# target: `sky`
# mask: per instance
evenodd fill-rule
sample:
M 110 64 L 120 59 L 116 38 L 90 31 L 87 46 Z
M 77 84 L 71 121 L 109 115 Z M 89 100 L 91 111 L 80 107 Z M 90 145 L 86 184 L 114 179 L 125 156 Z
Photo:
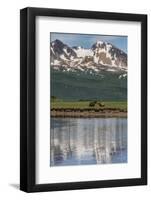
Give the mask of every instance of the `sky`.
M 82 34 L 60 33 L 50 33 L 50 38 L 51 42 L 57 39 L 61 40 L 64 43 L 71 47 L 76 46 L 82 46 L 84 48 L 91 48 L 93 44 L 97 42 L 97 41 L 101 41 L 108 42 L 112 44 L 118 48 L 122 50 L 126 53 L 127 53 L 127 36 L 122 36 L 104 35 L 100 35 L 86 34 Z

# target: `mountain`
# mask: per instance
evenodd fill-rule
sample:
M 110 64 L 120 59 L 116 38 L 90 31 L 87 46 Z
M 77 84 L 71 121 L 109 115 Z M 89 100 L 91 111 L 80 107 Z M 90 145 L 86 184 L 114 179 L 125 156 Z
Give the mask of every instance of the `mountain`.
M 55 61 L 58 60 L 69 60 L 76 57 L 77 56 L 73 49 L 68 46 L 60 41 L 61 40 L 56 40 L 53 42 L 51 42 L 51 49 L 50 47 L 51 51 L 52 62 L 55 66 Z
M 68 100 L 88 100 L 92 99 L 109 100 L 116 101 L 127 100 L 127 54 L 118 48 L 111 44 L 106 42 L 98 41 L 89 49 L 86 49 L 80 46 L 71 47 L 65 44 L 61 40 L 56 40 L 50 43 L 51 65 L 51 96 L 55 96 L 61 99 Z
M 51 67 L 56 70 L 67 71 L 75 72 L 78 71 L 88 72 L 95 73 L 101 73 L 102 71 L 119 72 L 123 73 L 123 72 L 127 73 L 127 54 L 113 45 L 109 43 L 100 41 L 95 42 L 90 49 L 86 49 L 82 47 L 70 47 L 59 40 L 54 40 L 56 41 L 51 42 L 50 46 L 51 62 Z

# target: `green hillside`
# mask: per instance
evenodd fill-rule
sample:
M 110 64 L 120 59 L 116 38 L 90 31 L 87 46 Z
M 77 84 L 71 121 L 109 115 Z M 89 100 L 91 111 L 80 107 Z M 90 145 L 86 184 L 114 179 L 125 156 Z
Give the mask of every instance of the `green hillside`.
M 126 101 L 127 99 L 127 78 L 123 79 L 119 79 L 119 74 L 117 73 L 105 72 L 101 73 L 101 75 L 96 75 L 88 73 L 82 72 L 75 73 L 73 72 L 63 72 L 59 71 L 51 70 L 51 96 L 54 96 L 58 98 L 66 101 L 87 100 L 97 100 L 97 99 L 105 101 Z

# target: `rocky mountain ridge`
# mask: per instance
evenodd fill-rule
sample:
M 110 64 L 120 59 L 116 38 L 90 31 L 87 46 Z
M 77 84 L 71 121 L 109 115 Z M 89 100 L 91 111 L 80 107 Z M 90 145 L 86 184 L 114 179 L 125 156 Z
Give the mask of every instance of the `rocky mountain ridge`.
M 55 70 L 59 70 L 69 72 L 78 72 L 76 71 L 85 72 L 96 73 L 100 73 L 104 71 L 108 72 L 117 73 L 124 75 L 124 77 L 127 76 L 127 54 L 123 51 L 116 47 L 110 43 L 101 41 L 96 41 L 98 42 L 94 43 L 90 49 L 86 49 L 80 46 L 77 46 L 71 47 L 68 45 L 57 39 L 57 40 L 51 42 L 50 45 L 50 51 L 51 59 L 50 57 L 51 67 Z

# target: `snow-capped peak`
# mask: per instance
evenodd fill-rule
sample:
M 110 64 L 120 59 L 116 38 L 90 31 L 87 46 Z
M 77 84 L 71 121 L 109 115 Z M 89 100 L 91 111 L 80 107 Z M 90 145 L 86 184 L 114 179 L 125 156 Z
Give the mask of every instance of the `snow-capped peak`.
M 100 47 L 103 43 L 103 41 L 97 41 L 96 44 L 97 47 Z

